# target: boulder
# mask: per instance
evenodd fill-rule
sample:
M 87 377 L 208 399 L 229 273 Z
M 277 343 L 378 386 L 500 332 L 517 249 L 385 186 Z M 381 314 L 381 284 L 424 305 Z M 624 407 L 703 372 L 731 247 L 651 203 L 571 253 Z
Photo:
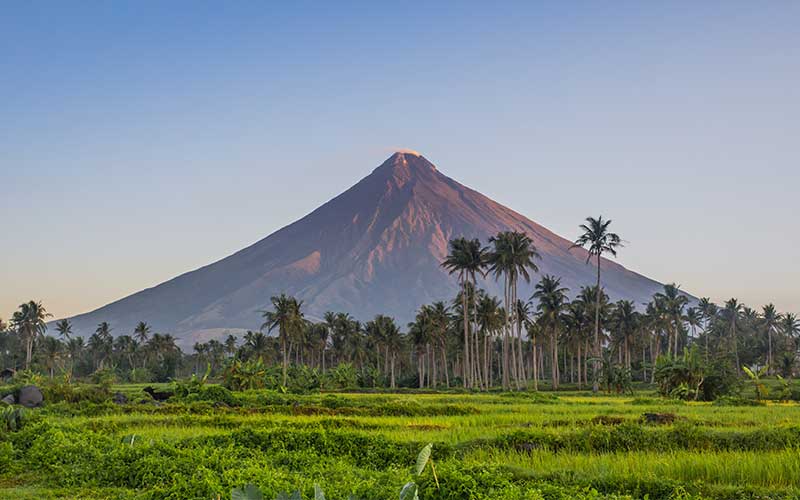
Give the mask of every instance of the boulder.
M 113 397 L 112 401 L 116 404 L 121 405 L 126 404 L 128 403 L 128 399 L 124 394 L 120 392 L 116 392 L 113 396 Z
M 19 391 L 18 403 L 28 408 L 34 408 L 39 406 L 43 403 L 44 399 L 42 392 L 37 386 L 31 385 L 22 387 Z
M 0 398 L 0 402 L 2 402 L 11 405 L 15 404 L 15 398 L 13 394 L 9 394 L 1 399 Z

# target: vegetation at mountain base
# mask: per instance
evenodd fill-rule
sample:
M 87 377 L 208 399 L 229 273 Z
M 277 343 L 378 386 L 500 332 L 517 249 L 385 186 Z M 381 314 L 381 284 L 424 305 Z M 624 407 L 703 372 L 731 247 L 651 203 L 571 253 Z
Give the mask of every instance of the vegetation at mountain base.
M 733 299 L 720 306 L 685 295 L 676 284 L 667 285 L 642 307 L 625 300 L 610 302 L 598 267 L 596 284 L 569 291 L 556 275 L 537 276 L 538 252 L 527 235 L 507 230 L 491 238 L 486 247 L 478 239 L 454 238 L 442 265 L 461 284 L 456 298 L 420 306 L 413 322 L 404 326 L 385 314 L 363 322 L 344 312 L 329 312 L 317 322 L 306 317 L 303 302 L 285 293 L 271 298 L 261 312 L 262 330 L 196 344 L 192 353 L 183 353 L 172 335 L 153 331 L 144 319 L 130 332 L 114 332 L 114 326 L 102 321 L 87 341 L 74 333 L 70 320 L 59 320 L 48 336 L 48 311 L 40 301 L 24 302 L 8 323 L 0 321 L 0 400 L 0 498 L 216 498 L 625 499 L 775 499 L 800 497 L 800 412 L 800 386 L 794 378 L 800 321 L 768 304 L 758 312 Z M 615 255 L 622 242 L 603 218 L 588 218 L 575 245 L 588 248 L 587 265 L 598 265 L 601 254 Z M 29 388 L 41 389 L 44 404 L 29 410 L 16 405 Z M 487 279 L 503 283 L 503 297 L 494 297 L 480 286 Z M 532 297 L 517 296 L 521 280 L 535 283 Z

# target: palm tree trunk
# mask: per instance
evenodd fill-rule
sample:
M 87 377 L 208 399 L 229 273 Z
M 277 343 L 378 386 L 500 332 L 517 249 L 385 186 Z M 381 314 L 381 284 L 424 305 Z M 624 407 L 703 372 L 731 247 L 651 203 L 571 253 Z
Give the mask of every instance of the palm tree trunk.
M 534 387 L 534 391 L 538 391 L 538 370 L 537 351 L 537 347 L 536 336 L 532 335 L 531 343 L 532 347 L 532 371 Z
M 597 269 L 596 292 L 595 317 L 594 348 L 593 375 L 593 392 L 596 393 L 599 391 L 599 382 L 598 378 L 600 351 L 600 298 L 601 294 L 600 285 L 600 277 L 601 271 L 600 266 L 601 262 L 600 257 L 600 253 L 597 254 Z
M 395 354 L 396 353 L 392 352 L 391 357 L 391 388 L 395 390 Z
M 283 358 L 282 369 L 282 377 L 283 381 L 282 385 L 285 387 L 287 384 L 288 364 L 289 356 L 287 349 L 286 342 L 286 336 L 285 332 L 281 334 L 281 345 Z
M 773 362 L 772 357 L 772 328 L 768 326 L 767 331 L 768 341 L 767 372 L 768 376 L 772 374 L 772 366 Z
M 449 388 L 449 376 L 447 364 L 446 350 L 444 345 L 442 345 L 441 349 L 442 367 L 443 371 L 444 369 L 446 388 L 450 389 Z
M 464 367 L 463 373 L 464 377 L 463 383 L 465 388 L 469 388 L 471 384 L 469 379 L 470 367 L 470 351 L 469 328 L 468 308 L 467 291 L 467 279 L 465 275 L 462 275 L 461 279 L 462 289 L 462 306 L 464 333 L 464 357 L 463 361 Z

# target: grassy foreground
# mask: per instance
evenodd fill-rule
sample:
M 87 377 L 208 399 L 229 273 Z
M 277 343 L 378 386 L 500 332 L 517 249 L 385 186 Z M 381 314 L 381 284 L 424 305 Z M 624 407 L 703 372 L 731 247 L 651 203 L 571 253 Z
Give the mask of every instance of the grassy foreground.
M 429 470 L 418 479 L 421 499 L 597 499 L 604 498 L 699 499 L 703 498 L 758 499 L 800 498 L 800 406 L 792 403 L 757 406 L 722 406 L 705 403 L 688 404 L 648 397 L 593 396 L 585 393 L 535 394 L 321 394 L 297 396 L 266 391 L 238 392 L 234 401 L 186 401 L 156 405 L 143 399 L 140 386 L 120 388 L 133 399 L 129 404 L 56 403 L 27 414 L 19 431 L 0 433 L 0 498 L 80 498 L 193 499 L 230 498 L 231 489 L 253 482 L 271 499 L 282 491 L 301 490 L 305 498 L 313 498 L 314 484 L 322 486 L 328 499 L 395 499 L 402 485 L 409 480 L 417 451 L 432 442 L 437 478 Z M 674 422 L 647 423 L 642 416 L 647 413 L 674 414 Z

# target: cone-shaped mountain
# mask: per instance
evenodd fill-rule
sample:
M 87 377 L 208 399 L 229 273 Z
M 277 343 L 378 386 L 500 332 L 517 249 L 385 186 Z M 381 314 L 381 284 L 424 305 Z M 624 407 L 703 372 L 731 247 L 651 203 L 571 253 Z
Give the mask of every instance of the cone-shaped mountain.
M 308 215 L 229 257 L 74 318 L 74 330 L 83 334 L 91 333 L 100 321 L 110 321 L 115 334 L 130 333 L 138 321 L 147 321 L 155 331 L 175 334 L 185 345 L 221 334 L 226 330 L 257 329 L 261 323 L 259 311 L 267 307 L 271 296 L 285 292 L 302 300 L 307 317 L 318 319 L 327 311 L 347 312 L 364 321 L 381 312 L 395 317 L 401 325 L 412 319 L 418 306 L 432 301 L 453 299 L 458 282 L 441 267 L 450 239 L 463 236 L 487 242 L 488 237 L 506 229 L 528 233 L 542 257 L 538 264 L 541 274 L 558 275 L 574 295 L 583 286 L 594 284 L 596 267 L 586 264 L 586 252 L 540 225 L 443 175 L 424 156 L 397 152 L 357 184 Z M 627 298 L 642 304 L 662 285 L 610 261 L 602 261 L 603 285 L 612 299 Z M 531 285 L 521 284 L 520 298 L 530 296 Z M 490 279 L 480 285 L 498 293 L 498 286 Z

